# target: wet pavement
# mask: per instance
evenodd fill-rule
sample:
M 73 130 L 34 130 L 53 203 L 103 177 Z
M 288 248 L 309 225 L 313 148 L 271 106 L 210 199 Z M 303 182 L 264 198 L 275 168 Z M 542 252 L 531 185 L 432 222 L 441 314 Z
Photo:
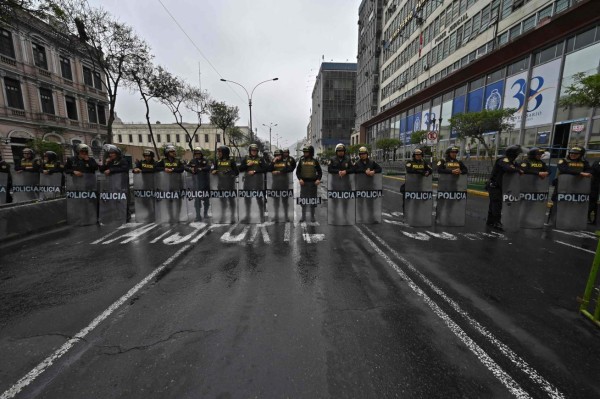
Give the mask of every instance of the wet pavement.
M 582 296 L 597 243 L 592 231 L 567 232 L 549 229 L 504 233 L 485 229 L 486 198 L 469 196 L 467 224 L 464 228 L 410 228 L 401 214 L 400 181 L 386 177 L 384 181 L 384 222 L 378 225 L 327 226 L 325 204 L 318 208 L 316 223 L 210 225 L 202 222 L 182 225 L 129 224 L 116 228 L 95 226 L 59 229 L 0 247 L 0 398 L 228 398 L 249 397 L 272 398 L 509 398 L 600 398 L 600 330 L 578 315 L 577 296 Z

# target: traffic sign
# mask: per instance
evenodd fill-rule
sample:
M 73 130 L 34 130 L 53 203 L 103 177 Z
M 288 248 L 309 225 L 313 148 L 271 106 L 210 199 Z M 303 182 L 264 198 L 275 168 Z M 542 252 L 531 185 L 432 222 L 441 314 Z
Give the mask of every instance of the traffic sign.
M 431 141 L 437 140 L 437 133 L 435 131 L 431 131 L 427 133 L 427 139 Z

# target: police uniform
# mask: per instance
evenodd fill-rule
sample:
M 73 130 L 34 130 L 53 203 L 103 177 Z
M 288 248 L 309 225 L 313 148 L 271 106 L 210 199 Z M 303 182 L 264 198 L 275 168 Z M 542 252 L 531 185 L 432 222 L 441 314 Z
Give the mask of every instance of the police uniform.
M 431 166 L 428 162 L 423 159 L 417 160 L 414 158 L 406 163 L 406 173 L 413 174 L 420 174 L 424 176 L 427 176 L 431 174 L 433 170 L 432 170 Z
M 452 174 L 452 171 L 456 169 L 460 169 L 461 174 L 468 174 L 468 169 L 462 161 L 456 159 L 452 159 L 448 157 L 446 159 L 442 159 L 437 162 L 437 169 L 438 173 L 443 174 Z
M 100 172 L 104 172 L 109 169 L 110 174 L 127 173 L 129 170 L 129 165 L 128 161 L 124 158 L 117 158 L 113 160 L 107 159 L 103 165 L 99 166 Z
M 82 159 L 78 156 L 73 156 L 75 157 L 70 157 L 67 161 L 65 165 L 65 174 L 72 174 L 76 171 L 83 173 L 95 173 L 96 170 L 98 170 L 98 165 L 94 158 L 89 157 L 87 161 Z
M 300 190 L 300 198 L 317 198 L 318 188 L 316 184 L 317 180 L 321 181 L 323 172 L 320 164 L 317 160 L 313 158 L 314 150 L 310 151 L 309 150 L 310 156 L 308 157 L 303 156 L 298 162 L 296 170 L 296 177 L 304 182 L 304 185 L 301 185 Z M 309 205 L 311 214 L 311 220 L 314 221 L 316 204 Z M 307 205 L 302 205 L 302 216 L 301 221 L 305 221 Z
M 39 173 L 40 171 L 41 165 L 39 160 L 37 159 L 31 158 L 33 159 L 29 159 L 21 158 L 15 165 L 15 171 L 21 171 L 33 173 Z M 26 168 L 31 168 L 29 169 Z
M 212 166 L 210 162 L 202 156 L 201 158 L 193 158 L 183 167 L 187 172 L 192 173 L 194 181 L 196 182 L 198 190 L 206 191 L 210 190 L 210 185 L 209 174 Z M 194 204 L 196 212 L 196 220 L 201 221 L 201 204 L 204 204 L 204 217 L 208 217 L 209 197 L 202 198 L 195 198 Z
M 291 168 L 291 171 L 294 171 L 297 165 L 297 164 L 296 160 L 292 157 L 291 156 L 285 157 L 284 155 L 283 160 L 284 162 L 288 163 L 290 168 Z
M 524 160 L 520 163 L 520 167 L 521 171 L 525 174 L 537 175 L 541 172 L 548 172 L 549 170 L 548 166 L 543 161 L 529 158 Z
M 144 160 L 138 160 L 135 165 L 135 168 L 141 170 L 141 173 L 152 173 L 156 172 L 156 170 L 157 162 L 153 159 L 147 162 L 144 158 Z
M 53 161 L 43 162 L 41 166 L 41 168 L 42 172 L 47 171 L 49 175 L 50 174 L 56 173 L 60 173 L 63 171 L 63 167 L 60 161 L 56 160 Z
M 239 168 L 239 172 L 244 172 L 248 175 L 244 179 L 243 189 L 252 191 L 257 190 L 264 190 L 264 179 L 266 175 L 261 176 L 255 176 L 266 173 L 267 168 L 265 159 L 258 156 L 247 155 L 242 161 Z M 256 201 L 259 211 L 258 210 L 260 219 L 262 222 L 264 215 L 264 198 L 257 197 Z M 243 199 L 246 209 L 246 220 L 249 219 L 252 198 L 247 197 Z M 254 171 L 254 176 L 251 176 L 246 173 Z
M 367 170 L 368 169 L 373 171 L 376 173 L 382 173 L 382 169 L 380 165 L 374 161 L 368 158 L 364 161 L 360 159 L 358 159 L 354 165 L 354 173 L 359 174 L 364 174 Z
M 6 181 L 6 185 L 5 189 L 6 191 L 5 196 L 6 194 L 6 203 L 10 203 L 11 201 L 10 190 L 12 186 L 12 183 L 10 171 L 10 165 L 3 160 L 2 159 L 0 155 L 0 173 L 6 174 L 7 176 Z
M 487 220 L 486 224 L 493 227 L 501 228 L 502 198 L 502 183 L 504 174 L 520 173 L 517 164 L 508 157 L 499 157 L 496 161 L 492 170 L 491 176 L 486 186 L 489 196 L 490 201 L 489 206 Z
M 277 171 L 281 173 L 290 173 L 294 171 L 295 165 L 292 165 L 290 158 L 289 157 L 287 158 L 282 158 L 282 159 L 278 161 L 275 159 L 268 165 L 267 170 L 269 172 Z
M 353 165 L 349 156 L 345 155 L 341 158 L 336 155 L 330 159 L 330 162 L 328 168 L 328 173 L 333 174 L 337 174 L 341 171 L 345 171 L 348 173 L 353 173 Z
M 184 165 L 180 159 L 167 157 L 161 160 L 156 164 L 155 168 L 156 172 L 163 171 L 168 168 L 173 170 L 173 173 L 183 173 L 184 169 Z

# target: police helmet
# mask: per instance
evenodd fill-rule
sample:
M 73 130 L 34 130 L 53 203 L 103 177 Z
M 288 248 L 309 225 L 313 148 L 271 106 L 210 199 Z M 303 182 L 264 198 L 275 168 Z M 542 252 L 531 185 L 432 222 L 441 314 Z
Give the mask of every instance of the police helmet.
M 569 154 L 579 154 L 583 157 L 585 154 L 585 150 L 583 147 L 577 146 L 575 146 L 570 149 L 569 150 Z
M 368 156 L 368 151 L 367 147 L 363 146 L 361 146 L 358 151 L 359 155 L 363 154 L 367 154 Z
M 532 159 L 533 159 L 538 155 L 542 155 L 544 154 L 544 150 L 540 148 L 536 147 L 532 147 L 527 153 L 528 157 Z
M 121 150 L 116 146 L 111 144 L 107 144 L 104 146 L 104 150 L 109 154 L 114 153 L 119 157 L 121 156 Z
M 169 152 L 176 152 L 176 149 L 174 145 L 170 144 L 168 145 L 166 145 L 163 152 L 164 156 L 167 157 Z
M 203 155 L 202 148 L 198 147 L 194 147 L 193 149 L 193 153 L 194 155 L 197 154 Z
M 417 155 L 424 155 L 423 151 L 419 148 L 416 148 L 413 152 L 412 156 L 415 157 Z
M 23 154 L 27 154 L 27 153 L 32 155 L 33 157 L 34 155 L 35 154 L 33 150 L 29 148 L 24 148 L 22 152 Z
M 44 156 L 48 158 L 48 160 L 53 162 L 57 160 L 57 154 L 53 151 L 45 151 L 44 154 Z
M 216 150 L 222 152 L 223 158 L 228 158 L 230 154 L 230 150 L 228 146 L 226 146 L 222 145 L 224 146 L 219 146 Z
M 283 155 L 283 151 L 279 149 L 278 149 L 274 151 L 274 156 L 279 156 Z
M 155 155 L 154 152 L 148 149 L 147 149 L 143 151 L 143 156 L 149 156 L 153 158 L 154 158 Z
M 82 143 L 77 146 L 77 152 L 84 152 L 89 153 L 89 146 L 88 146 L 85 144 Z
M 510 159 L 516 159 L 517 156 L 522 153 L 522 149 L 520 145 L 512 145 L 508 147 L 507 147 L 505 151 L 505 155 Z
M 455 146 L 451 146 L 446 149 L 445 154 L 446 155 L 448 156 L 450 153 L 454 152 L 458 153 L 459 152 L 459 148 Z
M 289 154 L 290 152 L 288 148 L 286 148 L 282 151 L 285 155 L 285 153 Z
M 249 149 L 249 151 L 255 150 L 258 151 L 259 149 L 257 144 L 253 143 L 254 144 L 250 144 Z
M 340 143 L 336 145 L 335 150 L 336 152 L 340 151 L 344 151 L 345 153 L 346 149 L 346 148 L 344 144 L 342 143 Z

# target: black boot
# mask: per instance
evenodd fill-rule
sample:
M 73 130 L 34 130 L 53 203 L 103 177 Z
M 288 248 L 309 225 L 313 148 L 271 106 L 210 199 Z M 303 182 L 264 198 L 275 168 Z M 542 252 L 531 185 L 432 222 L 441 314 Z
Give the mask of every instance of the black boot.
M 300 221 L 301 222 L 305 222 L 306 218 L 306 208 L 304 207 L 302 207 L 302 215 Z
M 316 221 L 315 216 L 315 207 L 311 207 L 310 209 L 311 217 L 311 222 L 315 222 Z

